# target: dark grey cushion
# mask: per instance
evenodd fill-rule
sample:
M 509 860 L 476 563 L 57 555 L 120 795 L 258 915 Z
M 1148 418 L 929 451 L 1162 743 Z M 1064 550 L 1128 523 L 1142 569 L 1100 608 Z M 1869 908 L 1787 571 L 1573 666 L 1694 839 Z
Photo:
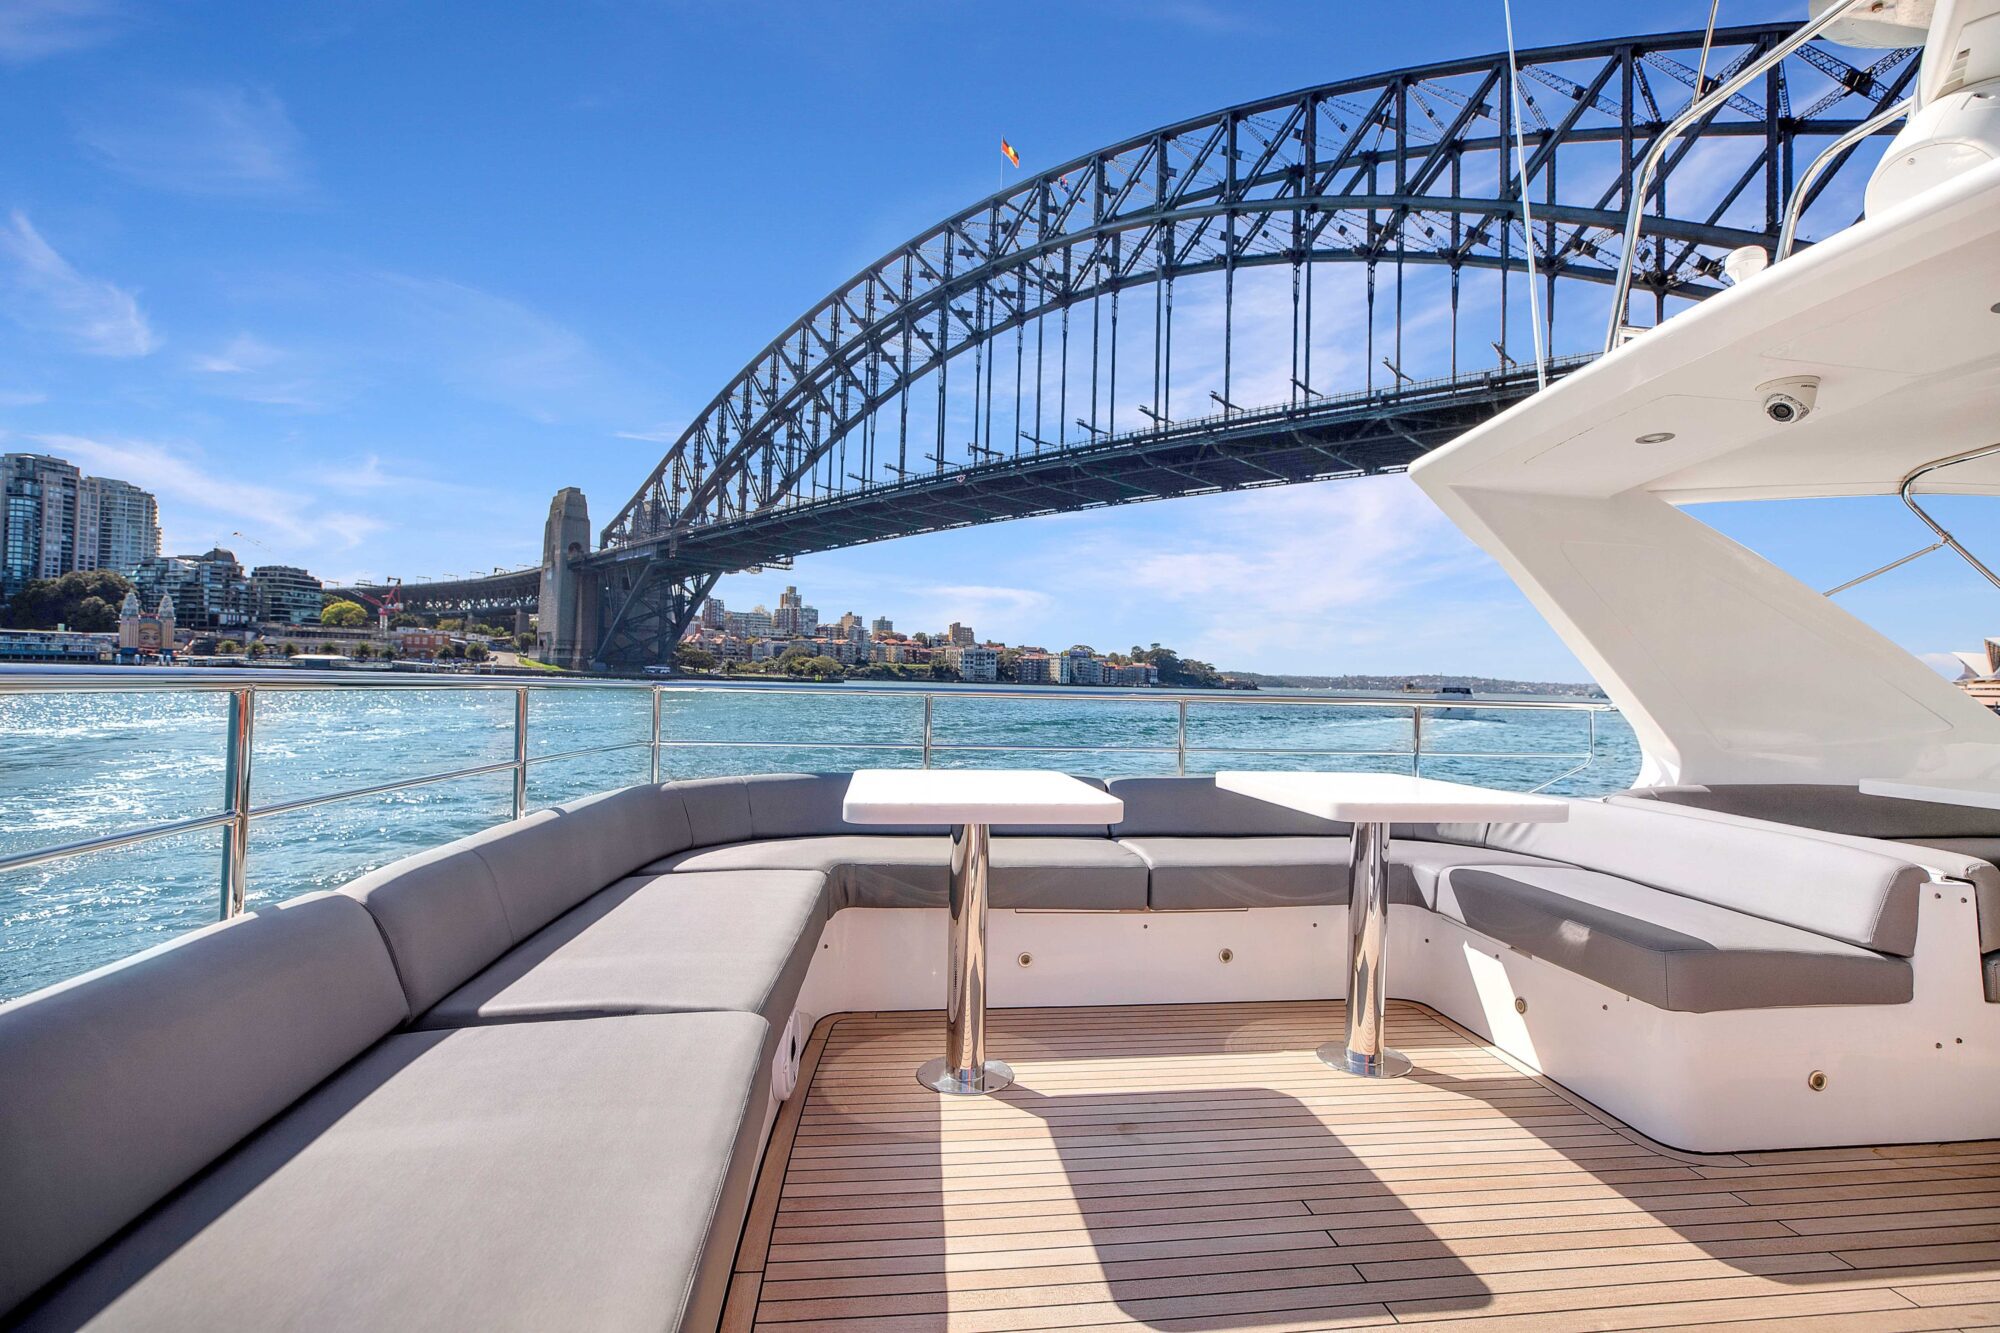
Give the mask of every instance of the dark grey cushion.
M 763 840 L 692 849 L 654 862 L 644 873 L 773 869 L 814 869 L 831 875 L 832 907 L 934 907 L 946 904 L 949 882 L 949 839 L 942 832 L 925 835 L 855 834 Z M 1146 906 L 1146 866 L 1141 858 L 1108 839 L 995 836 L 992 841 L 992 905 L 1001 908 L 1054 908 L 1136 910 Z
M 1710 818 L 1660 803 L 1572 801 L 1565 822 L 1491 825 L 1486 838 L 1490 845 L 1592 869 L 1881 952 L 1908 956 L 1914 949 L 1919 895 L 1929 876 L 1921 866 L 1887 851 L 1837 842 L 1770 825 Z
M 1195 910 L 1332 904 L 1348 902 L 1350 839 L 1331 836 L 1272 836 L 1268 837 L 1136 837 L 1120 839 L 1121 844 L 1138 854 L 1150 869 L 1149 903 L 1155 910 Z
M 70 1329 L 97 1315 L 93 1328 L 422 1328 L 652 1330 L 713 1327 L 740 1230 L 763 1108 L 756 1099 L 766 1026 L 756 1015 L 712 1013 L 517 1024 L 396 1035 L 381 1043 L 66 1280 L 25 1327 Z
M 1124 802 L 1124 817 L 1112 827 L 1113 836 L 1123 839 L 1139 837 L 1343 836 L 1351 832 L 1348 824 L 1323 819 L 1217 787 L 1212 776 L 1134 777 L 1112 779 L 1107 789 Z
M 1701 1012 L 1776 1007 L 1904 1003 L 1912 996 L 1912 969 L 1907 960 L 1876 953 L 1820 935 L 1594 871 L 1570 867 L 1517 866 L 1494 868 L 1471 866 L 1446 870 L 1439 883 L 1437 911 L 1484 935 L 1662 1009 Z
M 357 903 L 336 895 L 318 893 L 193 933 L 103 969 L 0 1007 L 0 1312 L 16 1304 L 403 1021 L 407 1014 L 403 992 L 374 923 Z
M 342 892 L 361 901 L 378 920 L 404 985 L 412 1012 L 423 1012 L 510 949 L 598 890 L 650 861 L 690 845 L 688 817 L 677 787 L 640 785 L 553 807 L 391 864 L 343 887 Z
M 788 1021 L 828 916 L 827 876 L 817 870 L 764 870 L 633 877 L 618 881 L 535 934 L 418 1018 L 417 1027 L 430 1028 L 542 1018 L 717 1010 L 759 1013 L 778 1031 Z
M 1410 903 L 1435 910 L 1437 896 L 1437 885 L 1442 874 L 1454 867 L 1466 865 L 1495 866 L 1523 865 L 1544 866 L 1558 864 L 1542 858 L 1485 846 L 1420 840 L 1398 837 L 1391 844 L 1390 875 L 1392 901 Z

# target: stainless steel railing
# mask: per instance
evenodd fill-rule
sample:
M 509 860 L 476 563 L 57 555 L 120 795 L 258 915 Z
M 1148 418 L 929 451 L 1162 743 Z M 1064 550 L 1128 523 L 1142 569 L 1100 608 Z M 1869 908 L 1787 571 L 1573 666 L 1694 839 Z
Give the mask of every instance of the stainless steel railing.
M 1628 194 L 1626 224 L 1622 249 L 1614 279 L 1610 319 L 1603 350 L 1609 354 L 1621 345 L 1629 316 L 1629 299 L 1646 204 L 1658 169 L 1667 151 L 1688 129 L 1709 117 L 1738 93 L 1867 0 L 1850 0 L 1832 5 L 1710 90 L 1693 98 L 1687 107 L 1652 140 L 1633 172 Z
M 1432 758 L 1576 762 L 1533 790 L 1544 790 L 1593 766 L 1598 750 L 1597 716 L 1611 705 L 1592 701 L 1508 700 L 1197 693 L 1144 689 L 1083 690 L 1045 687 L 920 689 L 843 685 L 832 687 L 672 682 L 402 676 L 389 673 L 106 668 L 38 669 L 0 668 L 0 694 L 226 692 L 223 808 L 216 812 L 0 856 L 0 873 L 211 829 L 224 831 L 218 914 L 225 919 L 244 912 L 250 832 L 255 821 L 306 809 L 428 785 L 508 772 L 512 777 L 511 816 L 527 814 L 530 767 L 646 747 L 651 781 L 661 781 L 663 750 L 782 750 L 915 754 L 925 769 L 955 754 L 1103 754 L 1172 756 L 1175 773 L 1187 774 L 1190 756 L 1214 755 L 1405 759 L 1419 776 L 1426 757 L 1424 715 L 1455 711 L 1573 711 L 1588 719 L 1584 750 L 1465 751 L 1432 749 Z M 259 805 L 251 800 L 258 698 L 266 694 L 380 689 L 501 692 L 512 695 L 512 756 L 507 759 Z M 707 694 L 890 698 L 921 702 L 917 729 L 909 739 L 852 741 L 672 738 L 665 734 L 665 700 Z M 940 740 L 935 731 L 940 700 L 1174 707 L 1173 744 L 1088 744 L 1040 745 Z M 1188 724 L 1192 709 L 1336 707 L 1407 714 L 1411 731 L 1408 748 L 1376 749 L 1233 746 L 1191 743 Z M 537 755 L 529 752 L 532 692 L 647 691 L 650 696 L 650 733 L 642 738 Z

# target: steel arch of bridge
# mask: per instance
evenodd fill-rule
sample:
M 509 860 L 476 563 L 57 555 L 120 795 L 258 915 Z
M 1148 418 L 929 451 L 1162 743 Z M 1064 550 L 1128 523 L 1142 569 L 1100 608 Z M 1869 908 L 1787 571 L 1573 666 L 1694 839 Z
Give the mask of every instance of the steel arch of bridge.
M 955 215 L 861 271 L 774 339 L 692 421 L 602 534 L 597 571 L 602 662 L 661 661 L 720 572 L 758 561 L 944 526 L 1253 483 L 1243 469 L 1262 447 L 1233 399 L 1237 274 L 1279 265 L 1292 269 L 1292 396 L 1267 441 L 1297 447 L 1319 418 L 1354 406 L 1313 387 L 1313 270 L 1324 263 L 1367 266 L 1364 409 L 1375 399 L 1379 351 L 1391 390 L 1368 418 L 1404 450 L 1345 467 L 1284 465 L 1277 481 L 1396 467 L 1437 442 L 1400 419 L 1406 269 L 1425 265 L 1449 273 L 1450 375 L 1488 412 L 1525 390 L 1520 336 L 1530 210 L 1547 331 L 1557 331 L 1557 293 L 1615 274 L 1631 172 L 1649 142 L 1691 99 L 1771 47 L 1792 23 L 1722 29 L 1697 75 L 1705 35 L 1695 31 L 1548 47 L 1521 53 L 1526 169 L 1518 173 L 1504 53 L 1413 67 L 1273 97 L 1155 130 L 1027 179 Z M 1634 290 L 1653 293 L 1654 314 L 1720 289 L 1721 259 L 1731 248 L 1771 245 L 1797 171 L 1829 140 L 1901 97 L 1917 70 L 1914 50 L 1873 53 L 1868 66 L 1813 43 L 1719 110 L 1668 154 L 1650 195 Z M 1158 461 L 1174 403 L 1174 285 L 1197 274 L 1222 284 L 1220 420 L 1210 466 L 1198 458 L 1175 465 L 1184 483 L 1116 485 L 1119 459 Z M 1121 292 L 1147 288 L 1151 347 L 1140 349 L 1141 430 L 1116 432 L 1118 318 Z M 1492 341 L 1509 394 L 1459 362 L 1461 280 L 1498 282 L 1499 336 Z M 1007 478 L 1024 483 L 1092 454 L 1102 485 L 1007 497 Z M 984 479 L 990 505 L 959 505 L 913 523 L 890 512 Z M 948 410 L 953 363 L 973 358 L 971 442 Z M 1089 420 L 1069 382 L 1088 307 Z M 1112 416 L 1100 426 L 1098 376 L 1108 306 Z M 1013 438 L 992 436 L 995 388 L 1010 377 Z M 1377 270 L 1390 270 L 1393 306 L 1377 347 Z M 1044 354 L 1061 341 L 1060 386 L 1051 391 Z M 1740 146 L 1719 172 L 1701 145 Z

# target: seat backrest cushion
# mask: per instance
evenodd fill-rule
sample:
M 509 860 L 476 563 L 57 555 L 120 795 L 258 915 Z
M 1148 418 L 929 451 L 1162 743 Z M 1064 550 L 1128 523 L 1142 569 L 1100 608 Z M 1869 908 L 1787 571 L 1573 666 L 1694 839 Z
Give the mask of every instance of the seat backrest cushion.
M 1919 896 L 1930 875 L 1919 865 L 1889 852 L 1828 840 L 1779 827 L 1713 819 L 1660 803 L 1569 801 L 1569 818 L 1563 822 L 1494 824 L 1488 828 L 1487 844 L 1596 870 L 1885 953 L 1907 956 L 1914 951 Z
M 1348 836 L 1352 831 L 1351 824 L 1321 818 L 1221 788 L 1211 775 L 1113 778 L 1107 789 L 1125 802 L 1124 818 L 1110 827 L 1113 837 Z M 1398 824 L 1392 830 L 1395 836 L 1434 841 L 1477 843 L 1483 839 L 1484 824 Z
M 1124 802 L 1124 817 L 1111 828 L 1115 837 L 1346 836 L 1352 825 L 1313 816 L 1218 787 L 1211 776 L 1119 777 L 1109 783 L 1108 790 Z
M 1908 800 L 1862 793 L 1855 786 L 1818 784 L 1688 784 L 1637 789 L 1623 795 L 1630 799 L 1643 799 L 1831 832 L 1887 840 L 1924 840 L 1940 838 L 2000 838 L 2000 811 L 1945 803 Z
M 203 929 L 86 975 L 0 1007 L 0 1316 L 16 1305 L 400 1024 L 409 1015 L 403 991 L 373 919 L 358 903 L 338 894 L 313 894 Z
M 602 888 L 643 865 L 691 846 L 689 819 L 678 791 L 672 785 L 623 788 L 544 810 L 385 866 L 340 890 L 363 903 L 379 922 L 414 1013 L 422 1013 L 514 946 Z

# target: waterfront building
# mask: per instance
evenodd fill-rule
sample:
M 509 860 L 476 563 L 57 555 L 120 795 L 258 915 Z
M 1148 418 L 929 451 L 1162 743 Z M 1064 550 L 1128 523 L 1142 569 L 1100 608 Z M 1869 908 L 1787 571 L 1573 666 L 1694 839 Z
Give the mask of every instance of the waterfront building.
M 761 638 L 770 636 L 774 629 L 773 618 L 765 607 L 759 605 L 747 612 L 726 612 L 724 616 L 724 627 L 728 633 L 748 638 Z
M 1064 651 L 1057 659 L 1057 682 L 1061 684 L 1094 686 L 1103 684 L 1103 663 L 1092 648 L 1082 645 L 1076 645 Z
M 0 595 L 11 597 L 31 580 L 53 578 L 75 569 L 77 497 L 82 477 L 77 468 L 62 459 L 39 454 L 9 453 L 0 456 Z
M 1102 679 L 1104 684 L 1131 687 L 1144 687 L 1158 684 L 1158 669 L 1149 663 L 1134 663 L 1114 665 L 1107 662 L 1102 665 Z
M 780 596 L 778 608 L 771 616 L 773 633 L 807 636 L 812 636 L 818 630 L 819 614 L 816 608 L 804 604 L 796 586 L 787 586 Z
M 392 635 L 398 655 L 407 658 L 434 658 L 448 649 L 452 641 L 452 635 L 447 631 L 426 627 L 411 627 L 392 631 Z
M 1954 654 L 1963 666 L 1958 683 L 1972 697 L 1994 711 L 2000 712 L 2000 637 L 1988 637 L 1984 643 L 1983 652 Z
M 110 660 L 117 635 L 58 630 L 0 629 L 0 662 L 44 664 L 96 664 Z
M 121 607 L 117 640 L 117 650 L 119 658 L 136 661 L 151 657 L 171 657 L 175 647 L 176 613 L 172 599 L 164 594 L 158 599 L 155 612 L 148 614 L 135 590 L 127 594 Z
M 217 547 L 199 556 L 156 556 L 141 561 L 131 578 L 143 604 L 153 604 L 162 596 L 171 598 L 181 627 L 197 631 L 238 630 L 251 623 L 256 605 L 248 576 L 232 552 Z
M 951 622 L 943 637 L 951 644 L 957 646 L 970 646 L 976 644 L 977 640 L 975 633 L 972 629 L 957 622 Z
M 316 624 L 325 603 L 323 584 L 304 569 L 285 565 L 265 565 L 254 569 L 249 576 L 255 618 L 260 622 L 293 625 Z
M 1025 684 L 1054 684 L 1056 668 L 1050 655 L 1040 650 L 1030 650 L 1022 653 L 1015 660 L 1014 668 L 1016 681 Z
M 998 680 L 999 651 L 991 647 L 976 645 L 954 645 L 945 650 L 949 663 L 957 669 L 962 681 L 974 683 L 990 683 Z
M 74 569 L 107 569 L 129 577 L 143 560 L 159 555 L 161 546 L 157 500 L 150 492 L 123 480 L 85 476 L 80 479 L 77 495 Z

